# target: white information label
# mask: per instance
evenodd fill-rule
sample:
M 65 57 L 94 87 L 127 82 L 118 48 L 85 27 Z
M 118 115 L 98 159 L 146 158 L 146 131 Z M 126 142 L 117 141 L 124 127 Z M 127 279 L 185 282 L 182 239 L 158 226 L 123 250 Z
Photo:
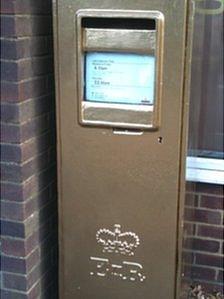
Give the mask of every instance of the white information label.
M 85 95 L 86 101 L 127 104 L 144 105 L 152 105 L 154 102 L 154 92 L 155 70 L 155 56 L 133 54 L 119 53 L 91 52 L 86 54 L 85 83 Z

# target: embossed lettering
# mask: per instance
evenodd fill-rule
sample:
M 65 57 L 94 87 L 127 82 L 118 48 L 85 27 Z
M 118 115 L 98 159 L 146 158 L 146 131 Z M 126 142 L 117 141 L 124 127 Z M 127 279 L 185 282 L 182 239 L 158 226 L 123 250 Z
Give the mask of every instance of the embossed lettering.
M 110 269 L 110 267 L 109 260 L 107 259 L 95 257 L 90 257 L 90 259 L 94 264 L 93 268 L 90 272 L 90 275 L 94 275 L 94 274 L 101 277 L 105 277 Z
M 136 263 L 124 261 L 123 264 L 125 266 L 127 273 L 127 277 L 128 277 L 130 281 L 141 281 L 141 282 L 145 280 L 146 278 L 146 276 L 141 273 L 143 269 L 142 265 L 138 263 Z
M 112 263 L 107 259 L 96 257 L 90 257 L 91 265 L 91 269 L 90 274 L 91 276 L 95 275 L 101 277 L 109 277 L 111 276 L 115 278 L 125 280 L 123 281 L 139 282 L 143 282 L 146 278 L 146 276 L 142 273 L 143 269 L 142 265 L 138 263 L 132 262 L 123 261 L 121 265 L 113 263 Z

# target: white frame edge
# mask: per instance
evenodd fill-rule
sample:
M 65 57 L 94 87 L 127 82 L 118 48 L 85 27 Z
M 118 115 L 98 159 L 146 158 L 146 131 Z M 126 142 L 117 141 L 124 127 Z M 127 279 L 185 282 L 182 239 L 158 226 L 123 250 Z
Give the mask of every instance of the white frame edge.
M 190 157 L 187 157 L 186 172 L 186 179 L 187 181 L 198 182 L 214 184 L 224 185 L 224 160 L 220 159 L 208 158 L 192 157 L 188 156 Z

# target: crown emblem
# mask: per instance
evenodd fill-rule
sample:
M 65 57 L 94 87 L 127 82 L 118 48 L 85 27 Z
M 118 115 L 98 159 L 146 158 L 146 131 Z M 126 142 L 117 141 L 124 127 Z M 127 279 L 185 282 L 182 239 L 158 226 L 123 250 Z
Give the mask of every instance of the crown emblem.
M 97 243 L 98 243 L 103 246 L 103 252 L 110 253 L 119 253 L 125 255 L 130 255 L 128 256 L 134 255 L 134 250 L 139 246 L 140 242 L 139 236 L 132 232 L 121 232 L 121 225 L 117 224 L 114 225 L 114 229 L 113 231 L 104 228 L 97 231 L 96 236 Z

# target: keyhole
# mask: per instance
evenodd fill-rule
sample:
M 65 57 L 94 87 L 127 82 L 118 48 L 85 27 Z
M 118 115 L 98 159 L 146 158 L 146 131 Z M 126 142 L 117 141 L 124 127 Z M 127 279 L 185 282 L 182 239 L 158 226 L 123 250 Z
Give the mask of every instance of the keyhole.
M 161 145 L 163 142 L 163 137 L 159 136 L 161 137 L 158 137 L 158 141 Z

